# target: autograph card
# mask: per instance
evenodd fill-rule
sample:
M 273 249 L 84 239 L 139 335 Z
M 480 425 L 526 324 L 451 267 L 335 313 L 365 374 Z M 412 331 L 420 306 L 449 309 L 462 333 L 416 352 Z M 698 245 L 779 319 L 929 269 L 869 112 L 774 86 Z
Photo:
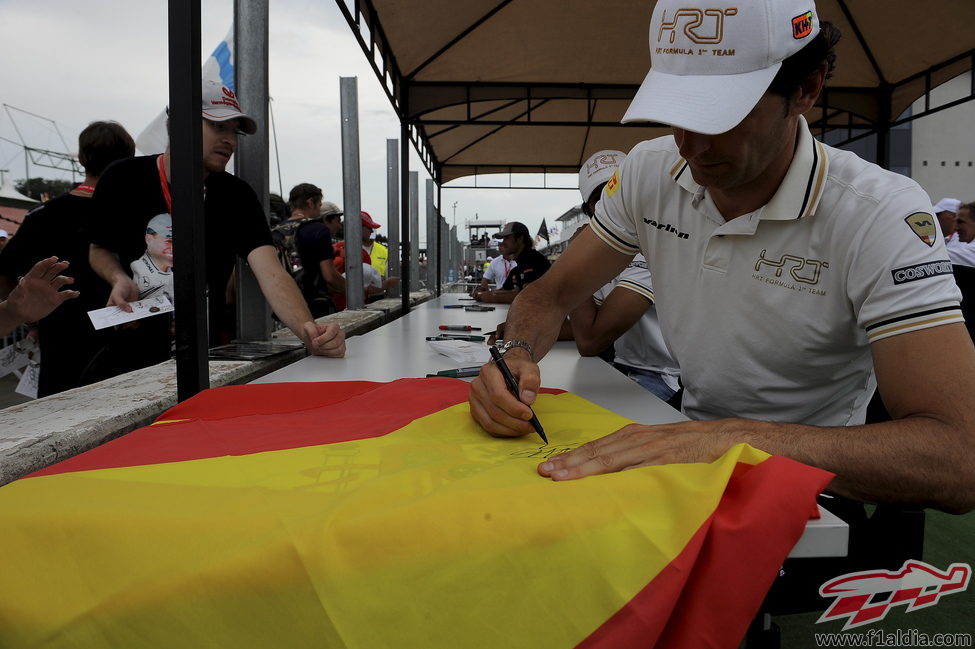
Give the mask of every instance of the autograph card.
M 174 307 L 168 295 L 163 294 L 130 303 L 132 313 L 126 312 L 115 306 L 106 307 L 88 312 L 89 317 L 95 329 L 97 330 L 173 311 Z

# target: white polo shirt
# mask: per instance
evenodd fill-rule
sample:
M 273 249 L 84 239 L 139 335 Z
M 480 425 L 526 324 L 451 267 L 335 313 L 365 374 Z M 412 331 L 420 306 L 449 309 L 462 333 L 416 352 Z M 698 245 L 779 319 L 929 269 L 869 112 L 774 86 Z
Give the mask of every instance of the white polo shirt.
M 967 243 L 961 242 L 956 236 L 947 243 L 947 250 L 949 257 L 953 264 L 964 266 L 971 266 L 975 267 L 975 241 Z
M 510 270 L 517 266 L 516 260 L 506 260 L 503 256 L 499 255 L 492 260 L 483 275 L 484 278 L 489 280 L 489 282 L 494 284 L 495 288 L 500 289 L 502 285 L 505 281 Z
M 597 291 L 593 297 L 600 305 L 614 289 L 623 289 L 633 291 L 647 300 L 647 309 L 638 321 L 615 341 L 615 361 L 628 366 L 660 374 L 665 382 L 673 389 L 677 391 L 679 371 L 664 341 L 654 304 L 655 300 L 651 276 L 645 258 L 638 254 L 622 272 L 614 280 Z
M 822 425 L 862 424 L 875 381 L 869 344 L 885 337 L 963 320 L 950 263 L 927 194 L 913 181 L 814 140 L 803 120 L 798 147 L 789 171 L 773 198 L 764 207 L 726 222 L 705 189 L 695 183 L 671 136 L 641 143 L 632 150 L 604 190 L 591 226 L 606 244 L 626 254 L 645 253 L 654 280 L 657 310 L 663 335 L 681 371 L 684 386 L 683 409 L 694 420 L 731 416 Z

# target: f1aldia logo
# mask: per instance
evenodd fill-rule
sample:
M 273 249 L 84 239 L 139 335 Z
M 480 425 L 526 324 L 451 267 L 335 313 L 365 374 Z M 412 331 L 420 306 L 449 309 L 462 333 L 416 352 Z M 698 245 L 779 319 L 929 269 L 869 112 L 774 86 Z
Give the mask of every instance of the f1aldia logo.
M 942 596 L 963 592 L 967 589 L 971 575 L 970 564 L 953 563 L 943 572 L 926 563 L 916 560 L 907 560 L 899 571 L 876 570 L 848 573 L 824 583 L 818 591 L 823 598 L 837 597 L 835 601 L 819 619 L 817 623 L 847 618 L 842 631 L 883 620 L 893 606 L 906 605 L 906 613 L 936 605 Z

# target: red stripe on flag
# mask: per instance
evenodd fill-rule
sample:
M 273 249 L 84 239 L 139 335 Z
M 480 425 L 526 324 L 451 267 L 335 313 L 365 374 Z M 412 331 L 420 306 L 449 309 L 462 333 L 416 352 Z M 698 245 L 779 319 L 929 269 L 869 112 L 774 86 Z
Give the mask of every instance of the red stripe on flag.
M 368 382 L 274 383 L 231 386 L 207 390 L 161 414 L 157 424 L 145 427 L 27 476 L 32 477 L 98 469 L 166 463 L 232 455 L 241 455 L 342 442 L 381 436 L 399 429 L 416 419 L 466 401 L 471 384 L 458 379 L 433 377 L 420 379 L 402 379 L 388 383 Z M 543 389 L 539 392 L 558 394 L 561 390 Z M 287 415 L 286 423 L 275 425 L 282 415 Z
M 831 473 L 778 456 L 773 456 L 756 465 L 738 464 L 715 511 L 695 534 L 677 557 L 626 605 L 604 623 L 577 647 L 587 649 L 613 649 L 654 646 L 659 648 L 718 647 L 737 648 L 787 555 L 803 533 L 806 520 L 796 516 L 796 511 L 806 511 L 813 507 L 817 496 L 833 477 Z

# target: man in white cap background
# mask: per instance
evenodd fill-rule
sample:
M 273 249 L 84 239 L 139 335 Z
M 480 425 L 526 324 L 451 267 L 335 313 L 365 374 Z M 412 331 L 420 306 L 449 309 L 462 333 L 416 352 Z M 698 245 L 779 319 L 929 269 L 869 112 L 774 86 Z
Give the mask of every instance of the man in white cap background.
M 956 232 L 958 239 L 961 243 L 969 244 L 975 241 L 975 202 L 970 202 L 966 203 L 961 203 L 957 211 L 956 222 Z
M 312 353 L 329 356 L 344 356 L 344 334 L 336 324 L 322 325 L 315 323 L 295 283 L 279 262 L 264 212 L 253 190 L 245 182 L 224 171 L 235 150 L 238 134 L 253 134 L 258 129 L 254 119 L 242 111 L 234 93 L 217 82 L 206 81 L 202 92 L 202 143 L 207 281 L 211 347 L 232 332 L 221 332 L 218 323 L 225 308 L 225 291 L 238 255 L 249 263 L 265 296 L 278 318 L 300 337 Z M 89 223 L 91 267 L 112 287 L 108 303 L 130 312 L 129 302 L 138 299 L 139 289 L 131 275 L 130 264 L 146 254 L 146 233 L 148 222 L 159 214 L 172 214 L 170 186 L 170 149 L 161 155 L 132 158 L 109 167 L 102 176 L 94 194 L 97 215 Z M 170 358 L 170 316 L 162 314 L 131 323 L 115 332 L 99 361 L 101 378 L 145 367 Z
M 938 220 L 939 226 L 944 236 L 946 246 L 950 247 L 954 243 L 958 241 L 956 220 L 961 201 L 953 198 L 942 198 L 931 208 Z
M 650 25 L 651 69 L 623 120 L 670 123 L 673 135 L 636 145 L 604 190 L 591 224 L 566 250 L 550 272 L 520 293 L 506 320 L 505 360 L 520 382 L 521 402 L 508 392 L 497 368 L 488 363 L 471 387 L 472 416 L 493 435 L 516 436 L 532 433 L 530 408 L 542 381 L 537 362 L 551 347 L 564 315 L 621 271 L 641 251 L 650 265 L 662 332 L 680 368 L 684 391 L 682 409 L 693 421 L 651 426 L 633 425 L 539 464 L 538 473 L 559 481 L 652 464 L 711 461 L 741 442 L 834 472 L 832 492 L 864 501 L 910 503 L 964 513 L 975 505 L 975 350 L 964 326 L 950 264 L 927 194 L 913 181 L 814 140 L 802 115 L 813 107 L 832 66 L 838 31 L 820 23 L 812 0 L 742 0 L 732 3 L 658 0 Z M 865 411 L 876 384 L 893 421 L 865 425 Z
M 955 228 L 954 236 L 950 239 L 946 238 L 946 243 L 950 260 L 955 264 L 970 267 L 975 267 L 975 229 L 975 202 L 964 204 L 955 199 L 943 199 L 934 207 L 940 222 L 942 212 L 937 211 L 938 206 L 945 207 L 945 201 L 954 201 L 946 207 L 954 209 L 954 214 L 948 210 L 944 211 L 953 216 L 951 221 Z
M 667 401 L 673 398 L 679 390 L 679 371 L 667 348 L 662 335 L 654 303 L 653 285 L 646 261 L 642 254 L 637 254 L 619 276 L 585 300 L 569 314 L 569 325 L 580 354 L 586 356 L 598 355 L 611 344 L 615 346 L 613 365 L 623 373 L 662 400 Z M 602 191 L 626 156 L 622 151 L 604 150 L 591 155 L 579 170 L 579 186 L 583 201 L 583 212 L 591 218 Z

